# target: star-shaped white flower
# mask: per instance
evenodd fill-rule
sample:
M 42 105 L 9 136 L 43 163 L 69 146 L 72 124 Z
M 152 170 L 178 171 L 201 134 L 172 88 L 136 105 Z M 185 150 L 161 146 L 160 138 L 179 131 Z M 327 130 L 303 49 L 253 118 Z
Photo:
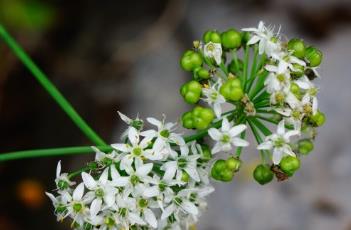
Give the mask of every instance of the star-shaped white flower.
M 61 161 L 59 161 L 57 165 L 56 171 L 56 175 L 55 182 L 57 187 L 59 191 L 60 192 L 61 192 L 65 191 L 70 190 L 70 186 L 72 186 L 76 183 L 71 181 L 70 180 L 68 177 L 68 173 L 61 173 Z
M 222 125 L 221 129 L 211 128 L 208 131 L 209 136 L 214 140 L 216 141 L 216 143 L 212 149 L 212 154 L 219 153 L 217 152 L 224 151 L 226 152 L 232 150 L 233 146 L 238 146 L 245 147 L 249 145 L 247 141 L 242 139 L 238 137 L 237 136 L 244 131 L 247 127 L 246 125 L 242 124 L 234 126 L 233 127 L 227 118 L 223 118 Z
M 221 105 L 225 103 L 226 101 L 222 94 L 220 94 L 219 90 L 222 84 L 221 80 L 219 79 L 216 83 L 208 88 L 204 88 L 202 89 L 202 93 L 204 96 L 203 100 L 209 104 L 213 109 L 217 118 L 218 118 L 221 116 L 222 110 Z
M 279 164 L 284 155 L 287 154 L 291 156 L 295 156 L 295 154 L 292 150 L 290 144 L 289 146 L 290 141 L 290 137 L 301 134 L 299 130 L 295 130 L 287 131 L 286 133 L 285 127 L 285 123 L 283 119 L 278 125 L 277 129 L 277 133 L 275 133 L 271 135 L 266 137 L 265 141 L 258 145 L 257 149 L 262 150 L 273 150 L 273 157 L 272 159 L 274 164 Z
M 220 65 L 222 61 L 221 56 L 222 58 L 222 47 L 220 43 L 218 43 L 208 42 L 208 43 L 204 45 L 203 52 L 204 52 L 204 56 L 211 59 L 213 58 L 218 66 L 219 65 Z

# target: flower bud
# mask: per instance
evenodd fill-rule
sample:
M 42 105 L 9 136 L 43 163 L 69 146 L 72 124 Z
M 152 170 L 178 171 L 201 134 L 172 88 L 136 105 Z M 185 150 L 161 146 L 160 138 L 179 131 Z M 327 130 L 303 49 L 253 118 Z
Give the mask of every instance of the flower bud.
M 210 74 L 208 70 L 204 68 L 200 67 L 199 67 L 194 70 L 195 75 L 194 73 L 195 80 L 205 80 L 210 78 Z
M 243 89 L 241 87 L 241 83 L 239 79 L 237 78 L 230 78 L 222 85 L 220 89 L 220 93 L 223 95 L 226 100 L 235 101 L 239 101 L 244 95 Z
M 241 43 L 241 34 L 237 31 L 234 29 L 229 29 L 221 34 L 221 41 L 224 48 L 229 49 L 235 49 L 239 47 L 240 47 Z
M 196 81 L 192 80 L 182 85 L 181 89 L 180 87 L 180 92 L 186 102 L 190 104 L 194 104 L 198 102 L 200 98 L 202 89 L 202 87 L 200 83 Z
M 284 156 L 280 162 L 280 166 L 281 170 L 289 176 L 292 176 L 300 167 L 300 160 L 296 157 L 288 155 L 289 156 Z
M 261 164 L 257 166 L 254 171 L 253 174 L 254 179 L 260 184 L 263 185 L 268 183 L 271 182 L 274 176 L 274 175 L 269 166 L 264 164 Z
M 311 116 L 310 119 L 314 125 L 320 127 L 318 126 L 322 126 L 325 122 L 326 119 L 325 114 L 318 110 L 317 113 Z
M 221 180 L 221 172 L 225 170 L 226 168 L 226 161 L 222 159 L 220 159 L 216 161 L 212 166 L 211 171 L 211 175 L 213 178 L 217 180 Z
M 235 172 L 237 172 L 240 168 L 241 164 L 241 160 L 237 159 L 239 158 L 229 157 L 226 161 L 226 167 L 231 170 Z
M 288 49 L 290 52 L 291 50 L 293 55 L 301 59 L 304 58 L 305 54 L 305 45 L 303 41 L 303 40 L 296 38 L 293 39 L 291 39 L 288 43 Z
M 306 49 L 306 55 L 305 53 L 306 58 L 308 61 L 310 66 L 313 67 L 319 66 L 322 60 L 323 56 L 322 52 L 316 48 L 311 46 Z
M 241 33 L 241 42 L 243 46 L 246 46 L 247 43 L 250 39 L 250 33 L 246 31 L 242 32 Z
M 203 36 L 203 39 L 205 43 L 211 42 L 216 43 L 221 43 L 221 37 L 219 33 L 213 30 L 208 30 L 210 31 L 205 32 Z
M 307 139 L 303 140 L 300 140 L 298 143 L 298 149 L 301 154 L 306 155 L 310 153 L 314 148 L 313 142 L 311 140 Z
M 183 55 L 180 62 L 182 68 L 186 71 L 192 71 L 196 68 L 201 66 L 203 62 L 203 60 L 202 56 L 198 53 L 191 50 L 187 50 Z

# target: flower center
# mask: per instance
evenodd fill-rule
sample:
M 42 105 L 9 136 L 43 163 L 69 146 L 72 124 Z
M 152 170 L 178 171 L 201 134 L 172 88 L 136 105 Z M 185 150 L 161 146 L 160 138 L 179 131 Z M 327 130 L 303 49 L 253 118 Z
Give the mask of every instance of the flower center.
M 103 197 L 104 196 L 104 192 L 103 189 L 100 188 L 95 191 L 95 195 L 98 197 Z
M 300 111 L 296 110 L 295 109 L 292 113 L 292 117 L 295 119 L 300 119 L 301 113 Z
M 274 146 L 280 148 L 278 147 L 283 147 L 283 146 L 285 143 L 284 139 L 281 137 L 277 138 L 274 142 Z
M 318 92 L 318 89 L 314 87 L 313 87 L 309 89 L 309 94 L 312 96 L 316 96 Z
M 104 220 L 104 222 L 106 225 L 111 227 L 115 225 L 115 221 L 114 218 L 110 217 L 106 217 Z
M 125 208 L 121 208 L 121 210 L 120 208 L 118 212 L 120 216 L 125 217 L 127 213 L 127 209 Z
M 165 191 L 166 187 L 166 186 L 167 185 L 162 182 L 160 182 L 160 184 L 158 186 L 161 192 Z
M 142 152 L 142 149 L 139 147 L 137 147 L 132 150 L 134 151 L 132 151 L 135 156 L 140 156 Z
M 218 93 L 216 92 L 212 92 L 210 96 L 210 99 L 214 101 L 217 100 L 218 97 Z
M 146 208 L 148 205 L 148 201 L 145 199 L 140 199 L 138 203 L 140 208 Z
M 221 137 L 223 138 L 220 140 L 224 143 L 229 143 L 231 139 L 229 135 L 225 134 Z
M 161 131 L 160 134 L 162 137 L 167 138 L 171 135 L 170 134 L 169 130 L 165 129 Z
M 283 93 L 279 92 L 277 94 L 276 92 L 275 98 L 277 102 L 277 103 L 281 103 L 284 102 L 285 97 Z
M 79 212 L 83 209 L 83 204 L 79 203 L 75 203 L 74 205 L 73 203 L 73 208 L 74 212 L 78 213 Z
M 182 168 L 186 167 L 187 161 L 187 160 L 183 158 L 179 158 L 181 159 L 178 159 L 178 165 L 181 169 Z
M 130 180 L 132 184 L 133 185 L 137 185 L 135 184 L 139 183 L 140 180 L 139 180 L 138 176 L 134 175 L 132 175 L 130 179 Z
M 57 185 L 60 190 L 64 190 L 68 188 L 69 186 L 68 182 L 64 180 L 59 180 L 57 184 Z
M 215 48 L 214 44 L 211 43 L 207 45 L 207 50 L 211 52 L 212 52 L 216 49 Z
M 284 74 L 278 74 L 277 77 L 278 81 L 282 83 L 285 82 L 286 79 Z
M 303 106 L 304 113 L 308 114 L 312 113 L 312 109 L 311 105 L 308 104 Z
M 176 198 L 175 196 L 174 201 L 177 205 L 179 205 L 183 202 L 181 198 L 177 197 Z

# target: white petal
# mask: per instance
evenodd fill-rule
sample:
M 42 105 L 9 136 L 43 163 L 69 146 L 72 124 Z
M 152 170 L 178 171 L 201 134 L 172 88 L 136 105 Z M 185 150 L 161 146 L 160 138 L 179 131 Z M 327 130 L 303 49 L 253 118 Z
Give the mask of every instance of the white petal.
M 189 176 L 197 182 L 201 181 L 200 180 L 199 174 L 198 173 L 196 169 L 194 168 L 196 167 L 191 167 L 189 166 L 184 169 L 189 175 Z
M 153 187 L 149 187 L 145 189 L 144 190 L 143 195 L 148 198 L 157 196 L 158 194 L 159 196 L 159 190 L 157 186 L 151 186 Z
M 222 127 L 221 128 L 222 132 L 226 132 L 230 130 L 231 126 L 230 123 L 227 118 L 223 118 L 222 123 Z
M 259 150 L 268 150 L 272 148 L 273 146 L 271 141 L 267 141 L 265 142 L 264 142 L 258 145 L 257 148 Z
M 132 120 L 125 115 L 118 111 L 117 111 L 121 119 L 122 120 L 129 125 L 130 124 Z
M 244 147 L 249 146 L 249 142 L 246 141 L 246 140 L 239 138 L 236 137 L 232 139 L 234 140 L 232 141 L 235 146 Z
M 277 134 L 282 135 L 284 135 L 285 131 L 285 125 L 284 118 L 283 120 L 279 122 L 277 129 Z
M 140 216 L 134 213 L 129 213 L 128 218 L 129 216 L 129 219 L 133 225 L 134 224 L 145 225 L 146 224 L 145 221 L 142 220 Z
M 176 205 L 172 204 L 170 205 L 166 208 L 165 209 L 162 214 L 161 216 L 161 220 L 163 220 L 169 217 L 175 210 L 175 206 Z
M 112 144 L 111 147 L 119 151 L 124 152 L 128 152 L 130 151 L 130 147 L 126 144 Z
M 156 135 L 157 137 L 157 132 L 154 130 L 147 130 L 142 132 L 141 131 L 140 135 L 145 137 L 149 139 L 151 139 L 155 137 Z
M 104 200 L 107 206 L 110 207 L 114 204 L 115 204 L 115 195 L 113 191 L 112 190 L 107 192 L 105 190 L 105 193 Z
M 155 216 L 153 212 L 149 209 L 144 209 L 144 214 L 146 222 L 152 226 L 153 228 L 157 228 L 157 221 Z
M 291 136 L 299 135 L 300 133 L 300 131 L 298 130 L 292 130 L 287 132 L 284 134 L 284 138 L 287 142 L 289 140 Z
M 82 172 L 82 179 L 85 185 L 88 189 L 92 190 L 97 187 L 97 184 L 93 177 L 89 174 L 85 172 Z
M 183 200 L 182 204 L 181 202 L 181 207 L 187 212 L 191 214 L 196 215 L 198 214 L 198 209 L 194 204 L 189 201 L 185 200 Z
M 140 167 L 136 169 L 136 174 L 139 176 L 145 176 L 151 171 L 153 167 L 153 163 L 147 163 L 149 164 L 145 164 Z
M 113 165 L 109 168 L 111 168 L 111 176 L 112 180 L 116 179 L 116 178 L 120 177 L 120 175 L 117 170 L 115 166 Z
M 215 154 L 221 151 L 222 148 L 220 143 L 216 143 L 212 149 L 212 154 Z
M 101 175 L 99 179 L 99 182 L 102 184 L 106 184 L 108 180 L 108 178 L 109 168 L 106 168 Z
M 97 213 L 101 210 L 102 200 L 100 199 L 95 199 L 91 204 L 90 209 L 90 213 L 92 217 L 93 215 L 93 217 L 97 215 Z
M 56 178 L 60 177 L 61 171 L 61 161 L 59 161 L 57 165 L 56 172 Z
M 110 183 L 113 185 L 117 187 L 123 187 L 127 185 L 128 183 L 129 185 L 129 177 L 121 177 L 123 176 L 116 178 Z
M 220 118 L 221 116 L 222 111 L 221 106 L 221 104 L 219 103 L 214 103 L 214 104 L 213 108 L 214 106 L 214 111 L 217 118 Z
M 278 165 L 280 162 L 283 156 L 283 152 L 279 149 L 274 149 L 273 152 L 273 158 L 272 160 L 274 164 Z
M 80 183 L 73 192 L 73 195 L 72 196 L 74 201 L 80 201 L 82 199 L 84 192 L 84 183 Z
M 137 130 L 133 127 L 129 127 L 128 134 L 128 138 L 129 140 L 133 146 L 137 145 L 139 142 L 139 135 Z
M 209 136 L 214 140 L 218 141 L 219 140 L 221 139 L 222 135 L 222 134 L 218 129 L 214 128 L 210 128 L 208 131 Z
M 177 168 L 177 162 L 175 161 L 170 161 L 172 162 L 168 162 L 164 165 L 165 171 L 165 175 L 164 173 L 163 179 L 167 181 L 167 180 L 171 180 L 174 176 L 176 172 Z
M 53 194 L 46 192 L 45 193 L 50 199 L 54 205 L 57 203 L 57 199 L 56 198 Z
M 236 126 L 235 126 L 230 129 L 229 132 L 230 136 L 232 137 L 236 136 L 242 132 L 247 128 L 247 126 L 243 124 L 241 124 Z
M 162 122 L 154 118 L 150 117 L 146 119 L 148 120 L 147 121 L 151 124 L 156 126 L 160 129 L 162 126 Z

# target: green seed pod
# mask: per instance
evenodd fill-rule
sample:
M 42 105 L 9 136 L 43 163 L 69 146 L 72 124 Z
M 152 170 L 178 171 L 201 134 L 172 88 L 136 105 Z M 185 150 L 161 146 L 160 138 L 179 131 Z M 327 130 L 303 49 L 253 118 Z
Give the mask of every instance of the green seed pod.
M 309 139 L 303 139 L 305 140 L 300 140 L 298 143 L 298 149 L 300 153 L 304 155 L 308 155 L 312 150 L 313 152 L 314 146 L 313 142 Z
M 313 124 L 318 127 L 322 126 L 325 122 L 326 119 L 325 114 L 318 110 L 316 114 L 311 116 L 310 119 Z
M 289 156 L 284 156 L 281 160 L 279 165 L 280 165 L 281 170 L 289 176 L 292 176 L 300 167 L 300 160 L 296 157 L 295 157 L 288 155 Z
M 199 67 L 194 70 L 195 74 L 195 80 L 205 80 L 210 78 L 210 74 L 208 70 L 204 68 L 200 67 Z
M 235 101 L 239 101 L 244 95 L 244 93 L 241 87 L 241 83 L 239 79 L 237 78 L 230 78 L 222 85 L 220 89 L 220 93 L 223 95 L 226 100 Z
M 183 114 L 182 119 L 183 127 L 190 129 L 196 128 L 197 129 L 203 129 L 207 128 L 210 123 L 211 123 L 215 116 L 213 110 L 209 108 L 205 108 L 200 106 L 196 106 L 193 110 Z
M 225 170 L 226 168 L 226 164 L 225 160 L 221 159 L 217 160 L 212 166 L 211 171 L 211 175 L 214 179 L 218 180 L 221 180 L 221 172 Z
M 182 85 L 181 89 L 180 87 L 180 92 L 186 102 L 190 104 L 194 104 L 198 102 L 200 98 L 202 89 L 202 87 L 200 83 L 196 81 L 192 80 Z
M 206 31 L 203 36 L 203 39 L 205 43 L 211 42 L 216 43 L 221 43 L 221 37 L 219 33 L 213 30 L 208 30 L 210 31 Z
M 202 58 L 201 54 L 198 53 L 191 50 L 187 50 L 183 55 L 180 62 L 182 68 L 186 71 L 192 71 L 196 68 L 201 66 L 203 62 L 203 58 Z
M 225 168 L 222 172 L 221 170 L 220 176 L 220 180 L 224 182 L 230 182 L 232 179 L 234 175 L 234 172 L 231 170 L 227 168 Z
M 296 38 L 293 39 L 291 39 L 288 43 L 288 49 L 290 52 L 291 50 L 293 55 L 301 59 L 304 58 L 305 54 L 305 45 L 303 41 L 303 40 Z
M 234 29 L 229 29 L 221 34 L 221 41 L 224 48 L 229 49 L 235 49 L 241 46 L 241 34 L 237 31 Z
M 310 66 L 313 67 L 319 66 L 322 61 L 323 57 L 323 55 L 321 51 L 314 47 L 311 46 L 306 49 L 306 55 L 305 53 L 306 58 L 308 61 Z
M 300 88 L 296 83 L 292 82 L 290 86 L 290 91 L 298 98 L 300 98 L 301 94 Z
M 261 164 L 257 166 L 254 171 L 253 174 L 254 179 L 260 184 L 263 185 L 268 183 L 271 182 L 274 176 L 274 175 L 269 166 L 264 164 Z
M 226 167 L 231 170 L 235 172 L 239 170 L 241 165 L 241 160 L 237 159 L 239 158 L 229 157 L 226 161 Z
M 185 113 L 182 115 L 182 119 L 181 117 L 183 127 L 188 129 L 192 129 L 194 128 L 194 124 L 192 114 L 192 112 L 190 111 Z

